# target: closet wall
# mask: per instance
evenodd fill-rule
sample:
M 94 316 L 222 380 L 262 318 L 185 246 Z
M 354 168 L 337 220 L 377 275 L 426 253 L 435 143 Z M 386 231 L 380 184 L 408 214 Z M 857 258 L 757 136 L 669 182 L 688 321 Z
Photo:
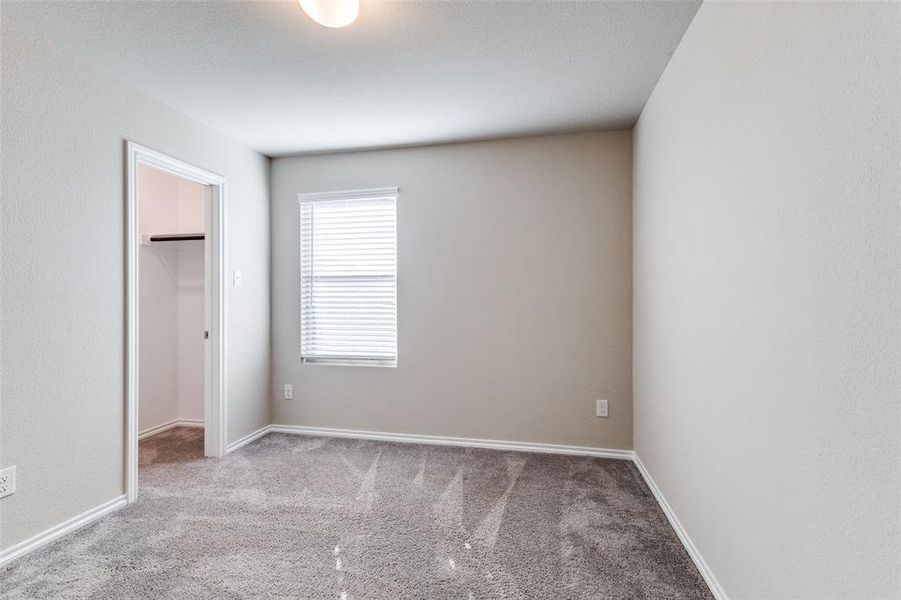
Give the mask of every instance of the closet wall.
M 202 241 L 161 242 L 140 246 L 140 379 L 139 430 L 143 432 L 176 421 L 186 424 L 202 425 L 204 414 L 204 341 L 204 250 Z M 203 232 L 205 228 L 205 203 L 206 187 L 149 167 L 141 166 L 139 170 L 139 223 L 142 234 Z

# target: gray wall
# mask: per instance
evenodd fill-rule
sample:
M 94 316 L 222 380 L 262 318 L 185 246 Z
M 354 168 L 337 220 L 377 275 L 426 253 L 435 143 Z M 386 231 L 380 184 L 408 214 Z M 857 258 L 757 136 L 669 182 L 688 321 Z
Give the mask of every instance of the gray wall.
M 609 132 L 281 159 L 272 160 L 273 377 L 274 423 L 631 449 L 631 133 Z M 399 365 L 396 369 L 302 365 L 299 358 L 298 193 L 399 185 Z M 610 398 L 610 419 L 595 418 L 595 398 Z M 281 385 L 295 384 L 295 401 L 281 400 Z
M 634 251 L 634 347 L 635 447 L 730 598 L 897 598 L 901 531 L 899 527 L 899 390 L 901 386 L 901 131 L 901 90 L 899 86 L 899 3 L 715 3 L 703 4 L 650 99 L 635 130 Z
M 0 501 L 0 548 L 7 547 L 124 493 L 124 349 L 125 327 L 123 139 L 131 139 L 228 177 L 229 265 L 244 270 L 244 287 L 229 289 L 229 441 L 269 423 L 269 215 L 266 158 L 45 46 L 4 19 L 2 25 L 2 160 L 0 176 L 2 183 L 2 300 L 0 350 L 2 412 L 0 416 L 0 465 L 17 465 L 18 492 Z

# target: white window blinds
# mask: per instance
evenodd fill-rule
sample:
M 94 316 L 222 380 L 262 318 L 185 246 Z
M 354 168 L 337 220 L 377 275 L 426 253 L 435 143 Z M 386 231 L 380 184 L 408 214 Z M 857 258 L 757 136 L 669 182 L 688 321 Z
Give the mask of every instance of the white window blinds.
M 301 285 L 301 357 L 306 362 L 331 362 L 395 366 L 397 357 L 396 223 L 397 188 L 300 195 Z

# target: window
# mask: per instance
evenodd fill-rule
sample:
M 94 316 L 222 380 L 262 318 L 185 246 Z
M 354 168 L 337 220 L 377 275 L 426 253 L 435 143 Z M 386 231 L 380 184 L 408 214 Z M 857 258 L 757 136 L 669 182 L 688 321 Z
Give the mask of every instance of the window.
M 396 217 L 397 188 L 300 194 L 301 330 L 301 357 L 304 362 L 385 366 L 397 366 Z

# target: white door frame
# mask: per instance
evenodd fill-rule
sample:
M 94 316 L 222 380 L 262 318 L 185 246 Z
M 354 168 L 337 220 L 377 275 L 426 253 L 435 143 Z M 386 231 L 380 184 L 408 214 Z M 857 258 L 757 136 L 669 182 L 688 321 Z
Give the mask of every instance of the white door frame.
M 226 296 L 225 289 L 226 257 L 225 248 L 226 178 L 130 141 L 126 141 L 126 202 L 127 286 L 126 315 L 127 320 L 126 409 L 126 495 L 129 503 L 138 498 L 139 315 L 139 265 L 138 256 L 141 234 L 139 230 L 137 181 L 139 165 L 146 165 L 210 187 L 211 194 L 207 194 L 205 250 L 205 308 L 206 330 L 210 332 L 205 355 L 204 417 L 205 427 L 205 455 L 216 457 L 225 455 L 227 446 L 226 357 Z

